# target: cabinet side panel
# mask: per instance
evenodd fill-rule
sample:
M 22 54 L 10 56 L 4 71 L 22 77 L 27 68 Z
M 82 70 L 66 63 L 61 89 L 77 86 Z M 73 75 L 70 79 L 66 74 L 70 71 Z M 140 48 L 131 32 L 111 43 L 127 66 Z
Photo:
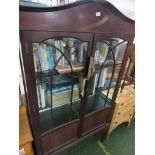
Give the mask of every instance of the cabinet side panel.
M 33 138 L 34 138 L 37 155 L 39 155 L 42 151 L 42 147 L 40 141 L 40 132 L 39 119 L 39 115 L 37 109 L 36 97 L 35 86 L 35 78 L 33 65 L 33 61 L 31 45 L 31 34 L 30 32 L 26 32 L 20 31 L 20 37 L 22 49 L 23 61 L 25 73 L 27 87 L 28 93 L 27 92 L 28 98 L 28 112 L 30 119 L 30 123 L 32 130 Z

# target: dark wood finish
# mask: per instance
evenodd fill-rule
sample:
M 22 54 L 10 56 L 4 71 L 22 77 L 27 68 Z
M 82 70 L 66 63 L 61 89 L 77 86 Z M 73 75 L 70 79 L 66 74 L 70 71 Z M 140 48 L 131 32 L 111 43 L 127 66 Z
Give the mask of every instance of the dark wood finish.
M 30 120 L 30 124 L 32 128 L 32 133 L 34 137 L 36 152 L 37 155 L 48 154 L 54 154 L 59 152 L 79 142 L 83 139 L 101 130 L 107 130 L 112 117 L 113 110 L 116 104 L 112 104 L 112 107 L 96 111 L 86 116 L 87 101 L 88 91 L 87 92 L 88 84 L 89 80 L 86 80 L 84 91 L 84 95 L 81 102 L 80 107 L 80 120 L 76 122 L 70 122 L 62 125 L 62 126 L 43 134 L 41 133 L 40 128 L 39 115 L 39 111 L 37 103 L 37 97 L 35 85 L 35 76 L 33 60 L 33 54 L 32 43 L 37 42 L 41 42 L 47 39 L 57 37 L 71 37 L 76 38 L 83 41 L 88 42 L 88 56 L 94 56 L 97 41 L 102 41 L 108 38 L 114 37 L 123 39 L 127 41 L 129 46 L 133 41 L 134 37 L 134 21 L 126 17 L 112 5 L 106 1 L 96 0 L 88 0 L 82 1 L 76 3 L 61 7 L 47 8 L 36 8 L 20 7 L 20 20 L 19 18 L 20 26 L 20 38 L 22 49 L 23 62 L 25 73 L 25 81 L 27 89 L 27 104 Z M 112 103 L 115 103 L 122 75 L 127 61 L 128 53 L 128 46 L 127 49 L 123 61 L 121 69 L 112 100 Z M 96 17 L 96 12 L 101 12 L 101 16 Z M 88 70 L 88 64 L 85 69 Z
M 22 45 L 23 57 L 24 57 L 23 61 L 25 68 L 25 73 L 27 85 L 28 91 L 29 89 L 27 96 L 28 94 L 29 102 L 32 104 L 28 104 L 29 111 L 32 128 L 34 132 L 34 137 L 37 137 L 39 140 L 36 141 L 40 142 L 38 147 L 40 148 L 42 147 L 41 144 L 40 134 L 41 134 L 39 122 L 39 111 L 38 107 L 36 89 L 35 84 L 35 77 L 33 59 L 33 54 L 32 43 L 36 42 L 40 42 L 46 39 L 51 38 L 63 36 L 66 36 L 75 38 L 80 39 L 80 40 L 89 42 L 88 47 L 88 56 L 90 56 L 92 46 L 93 34 L 88 34 L 90 33 L 85 34 L 81 33 L 71 33 L 63 32 L 65 33 L 55 32 L 48 32 L 30 31 L 20 31 L 21 43 L 23 46 Z M 88 67 L 89 66 L 86 66 L 86 71 Z
M 63 145 L 71 141 L 73 141 L 77 139 L 77 130 L 79 123 L 77 122 L 73 122 L 75 123 L 72 123 L 66 126 L 64 126 L 53 131 L 43 136 L 42 137 L 43 149 L 45 153 L 47 153 L 51 151 L 53 148 L 53 151 L 57 149 Z
M 103 125 L 103 123 L 107 121 L 107 117 L 109 113 L 110 108 L 106 108 L 104 109 L 103 109 L 87 116 L 85 116 L 84 124 L 83 133 L 84 135 L 89 133 L 90 132 L 94 129 L 102 125 Z
M 60 8 L 56 10 L 52 8 L 28 9 L 21 8 L 22 12 L 20 15 L 20 30 L 29 30 L 50 31 L 57 31 L 78 32 L 92 32 L 105 33 L 130 34 L 134 34 L 134 21 L 124 16 L 114 7 L 109 3 L 107 2 L 88 1 L 89 3 L 85 2 L 81 2 L 76 5 L 70 5 L 69 9 L 61 7 Z M 96 17 L 96 12 L 101 12 L 101 16 L 100 17 Z M 121 24 L 121 29 L 120 27 Z
M 39 154 L 41 151 L 41 154 L 43 154 L 42 149 L 40 135 L 41 135 L 39 121 L 39 110 L 37 104 L 37 96 L 35 88 L 35 78 L 34 67 L 33 60 L 31 40 L 31 32 L 25 32 L 27 33 L 21 32 L 20 33 L 20 39 L 22 47 L 23 64 L 24 66 L 26 82 L 27 90 L 27 96 L 28 100 L 27 103 L 27 107 L 29 114 L 30 120 L 30 124 L 32 129 L 32 133 L 34 138 L 36 150 L 37 152 L 35 153 Z
M 90 136 L 91 136 L 99 132 L 106 133 L 104 132 L 108 129 L 106 128 L 110 125 L 107 123 L 106 123 L 101 126 L 92 131 L 91 133 L 84 135 L 81 137 L 75 140 L 71 141 L 67 144 L 61 147 L 60 147 L 56 150 L 54 150 L 54 153 L 52 149 L 51 152 L 47 153 L 46 155 L 52 154 L 53 155 L 59 155 L 59 153 L 64 151 L 75 145 L 76 145 L 82 141 L 83 140 L 89 137 Z

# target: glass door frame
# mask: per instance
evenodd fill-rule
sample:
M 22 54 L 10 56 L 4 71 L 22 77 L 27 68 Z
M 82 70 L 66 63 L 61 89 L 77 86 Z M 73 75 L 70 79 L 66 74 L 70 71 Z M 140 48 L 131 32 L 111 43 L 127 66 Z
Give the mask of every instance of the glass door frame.
M 23 61 L 25 72 L 27 89 L 28 105 L 27 104 L 28 108 L 30 117 L 30 121 L 32 129 L 34 135 L 34 139 L 38 139 L 35 141 L 39 144 L 36 146 L 41 146 L 41 138 L 38 138 L 42 135 L 45 135 L 53 131 L 54 130 L 50 130 L 42 134 L 41 133 L 40 127 L 39 112 L 39 108 L 37 102 L 37 97 L 36 82 L 34 65 L 33 54 L 33 50 L 32 43 L 37 42 L 41 42 L 45 40 L 54 38 L 59 37 L 69 37 L 78 39 L 85 42 L 88 42 L 88 60 L 90 58 L 93 42 L 93 34 L 91 33 L 87 33 L 59 32 L 54 32 L 34 31 L 20 31 L 20 37 L 22 48 Z M 85 92 L 84 94 L 80 104 L 80 121 L 81 119 L 83 111 L 83 106 L 85 98 Z M 74 122 L 74 120 L 61 125 L 64 126 L 73 122 Z M 42 150 L 38 147 L 37 148 L 39 149 L 36 149 L 41 151 Z M 89 64 L 86 66 L 86 70 L 87 72 L 87 68 Z M 80 131 L 78 131 L 77 136 L 78 136 Z M 86 86 L 86 84 L 84 87 L 84 91 Z M 81 124 L 79 121 L 79 127 Z M 79 130 L 80 130 L 80 126 L 79 128 Z M 37 140 L 40 139 L 39 141 Z
M 91 57 L 94 59 L 96 48 L 97 42 L 104 42 L 102 41 L 107 39 L 114 38 L 119 38 L 126 41 L 127 43 L 126 49 L 124 55 L 123 61 L 122 62 L 121 67 L 117 80 L 115 88 L 113 94 L 112 98 L 111 103 L 113 103 L 110 111 L 107 118 L 107 123 L 110 122 L 112 114 L 114 110 L 115 104 L 114 102 L 117 96 L 118 91 L 120 86 L 121 78 L 123 74 L 124 69 L 127 62 L 127 60 L 129 53 L 129 49 L 128 51 L 130 44 L 132 44 L 134 38 L 133 35 L 123 34 L 116 34 L 104 33 L 100 34 L 102 33 L 96 33 L 94 37 L 93 47 L 92 50 Z M 105 108 L 98 109 L 90 113 L 86 114 L 87 106 L 87 100 L 89 95 L 88 92 L 88 84 L 90 80 L 90 78 L 87 82 L 87 88 L 85 101 L 84 108 L 83 125 L 81 126 L 85 126 L 84 125 L 85 120 L 87 117 L 99 112 Z M 83 128 L 82 127 L 82 133 L 81 133 L 83 136 L 84 132 Z

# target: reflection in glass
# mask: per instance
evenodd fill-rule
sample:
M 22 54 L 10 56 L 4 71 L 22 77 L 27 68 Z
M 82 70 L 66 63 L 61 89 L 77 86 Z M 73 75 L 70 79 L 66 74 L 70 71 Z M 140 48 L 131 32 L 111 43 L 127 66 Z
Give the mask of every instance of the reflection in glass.
M 97 42 L 96 47 L 96 49 L 94 57 L 94 61 L 95 71 L 91 77 L 90 81 L 89 82 L 89 93 L 87 106 L 87 110 L 86 112 L 87 114 L 96 110 L 104 107 L 111 106 L 111 102 L 116 84 L 118 78 L 125 52 L 127 44 L 128 43 L 122 40 L 123 39 L 115 38 L 111 38 L 107 40 L 105 40 L 102 42 Z
M 85 73 L 85 69 L 87 58 L 87 50 L 88 44 L 87 42 L 83 42 L 77 39 L 64 37 L 60 38 L 49 39 L 44 41 L 40 43 L 33 43 L 33 47 L 34 65 L 36 77 L 36 88 L 38 101 L 38 105 L 40 117 L 40 125 L 43 132 L 47 131 L 65 123 L 70 122 L 68 121 L 79 119 L 79 114 L 81 98 L 81 90 L 82 86 L 81 82 L 84 77 Z

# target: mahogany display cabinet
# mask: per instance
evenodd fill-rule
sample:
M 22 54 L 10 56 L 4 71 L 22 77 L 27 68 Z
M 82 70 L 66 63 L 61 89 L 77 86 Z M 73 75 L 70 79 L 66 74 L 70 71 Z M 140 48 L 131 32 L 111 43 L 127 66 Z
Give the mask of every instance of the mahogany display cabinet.
M 30 122 L 35 144 L 36 154 L 41 155 L 55 154 L 79 142 L 85 138 L 100 131 L 108 129 L 112 116 L 118 91 L 129 53 L 128 50 L 134 39 L 134 21 L 125 16 L 111 4 L 105 1 L 90 0 L 86 0 L 63 6 L 50 8 L 20 6 L 20 37 L 22 61 L 24 69 L 24 77 L 28 111 Z M 112 87 L 113 93 L 112 98 L 109 98 L 109 91 Z

